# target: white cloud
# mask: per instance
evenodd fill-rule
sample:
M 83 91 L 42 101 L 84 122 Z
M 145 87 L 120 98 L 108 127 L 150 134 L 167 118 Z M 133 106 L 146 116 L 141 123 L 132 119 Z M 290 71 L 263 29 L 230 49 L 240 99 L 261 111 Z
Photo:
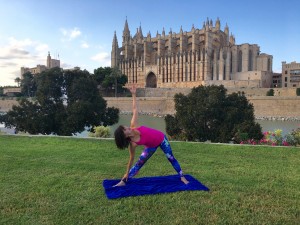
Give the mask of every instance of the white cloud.
M 87 43 L 83 41 L 81 45 L 81 49 L 82 48 L 86 49 L 90 47 Z
M 47 44 L 42 43 L 28 39 L 18 40 L 14 37 L 10 37 L 3 46 L 0 46 L 0 86 L 11 85 L 16 85 L 14 79 L 21 76 L 20 71 L 20 67 L 33 67 L 39 64 L 45 65 L 46 63 L 47 51 L 49 48 Z
M 75 27 L 76 28 L 70 29 L 61 28 L 60 30 L 63 35 L 62 41 L 71 41 L 76 38 L 80 36 L 81 34 L 81 30 L 80 32 L 79 28 Z
M 48 50 L 49 48 L 47 44 L 38 44 L 35 48 L 36 51 L 40 52 L 44 52 Z
M 22 40 L 18 40 L 13 37 L 10 37 L 9 40 L 9 45 L 10 47 L 19 48 L 23 48 L 27 46 L 31 46 L 33 44 L 32 40 L 28 39 L 29 38 Z
M 91 57 L 92 60 L 95 61 L 99 62 L 100 64 L 100 66 L 110 66 L 111 63 L 110 54 L 106 52 L 101 52 L 97 54 L 96 55 Z

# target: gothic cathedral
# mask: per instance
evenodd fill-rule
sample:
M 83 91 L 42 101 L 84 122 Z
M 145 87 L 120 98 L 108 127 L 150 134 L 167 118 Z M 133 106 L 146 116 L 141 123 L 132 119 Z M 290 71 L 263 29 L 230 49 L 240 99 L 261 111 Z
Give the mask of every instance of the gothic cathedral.
M 198 29 L 193 26 L 190 31 L 183 31 L 181 27 L 179 34 L 171 31 L 166 36 L 164 28 L 161 34 L 157 32 L 156 37 L 152 38 L 150 32 L 144 38 L 141 26 L 137 29 L 136 33 L 132 38 L 129 28 L 128 23 L 126 18 L 122 39 L 122 47 L 118 46 L 116 31 L 113 38 L 111 57 L 111 67 L 118 67 L 122 73 L 128 76 L 128 84 L 136 83 L 138 87 L 159 88 L 172 88 L 195 87 L 201 85 L 223 85 L 226 87 L 262 87 L 267 88 L 271 86 L 272 78 L 272 56 L 264 53 L 260 53 L 260 47 L 256 44 L 246 44 L 236 45 L 234 36 L 229 33 L 229 28 L 227 23 L 223 31 L 221 29 L 220 20 L 217 19 L 214 27 L 212 20 L 204 22 L 202 29 Z

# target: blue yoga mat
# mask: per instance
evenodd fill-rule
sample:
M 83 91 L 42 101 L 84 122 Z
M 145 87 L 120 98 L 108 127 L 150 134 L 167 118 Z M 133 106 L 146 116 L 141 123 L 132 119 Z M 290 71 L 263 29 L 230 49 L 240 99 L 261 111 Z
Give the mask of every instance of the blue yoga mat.
M 205 191 L 209 191 L 209 188 L 208 188 L 202 184 L 196 179 L 190 175 L 185 175 L 185 177 L 189 182 L 186 186 L 180 179 L 178 175 L 170 175 L 166 176 L 147 177 L 139 178 L 132 178 L 127 181 L 125 186 L 117 187 L 112 187 L 120 181 L 120 179 L 104 180 L 103 182 L 103 186 L 105 190 L 105 193 L 108 199 L 115 199 L 124 197 L 135 196 L 148 195 L 164 193 L 168 193 L 180 191 L 194 191 L 198 190 Z

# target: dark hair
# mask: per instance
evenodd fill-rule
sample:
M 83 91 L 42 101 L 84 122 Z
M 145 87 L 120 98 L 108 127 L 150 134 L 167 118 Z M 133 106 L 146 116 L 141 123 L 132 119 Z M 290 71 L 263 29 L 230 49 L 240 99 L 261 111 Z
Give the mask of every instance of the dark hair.
M 116 144 L 119 149 L 124 149 L 128 147 L 130 142 L 130 138 L 126 138 L 125 134 L 124 133 L 124 128 L 125 130 L 124 126 L 120 125 L 115 131 L 114 133 L 115 141 Z

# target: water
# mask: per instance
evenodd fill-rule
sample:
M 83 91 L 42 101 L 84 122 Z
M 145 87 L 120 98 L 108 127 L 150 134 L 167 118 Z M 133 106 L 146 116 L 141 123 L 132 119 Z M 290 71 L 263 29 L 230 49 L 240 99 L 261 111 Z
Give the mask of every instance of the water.
M 285 135 L 291 132 L 291 131 L 300 127 L 300 121 L 281 121 L 263 120 L 256 120 L 256 122 L 257 122 L 261 125 L 263 133 L 265 131 L 273 131 L 276 129 L 281 129 L 282 131 L 282 135 Z
M 163 131 L 165 134 L 166 132 L 166 127 L 164 118 L 160 117 L 154 117 L 146 115 L 139 115 L 138 121 L 139 125 L 143 125 L 157 129 Z M 111 137 L 113 137 L 113 133 L 116 128 L 120 125 L 130 126 L 130 122 L 132 117 L 132 115 L 120 115 L 120 118 L 118 123 L 110 127 L 111 131 Z M 81 133 L 76 135 L 78 137 L 87 137 L 89 132 L 85 131 Z
M 289 133 L 294 129 L 297 129 L 300 125 L 300 121 L 281 121 L 261 120 L 255 120 L 261 125 L 263 133 L 265 131 L 273 131 L 276 129 L 281 129 L 282 131 L 282 135 L 285 135 Z M 166 126 L 164 118 L 160 117 L 154 117 L 147 115 L 139 115 L 139 125 L 143 125 L 151 127 L 162 131 L 166 134 Z M 118 123 L 112 126 L 111 127 L 111 138 L 113 135 L 113 133 L 116 128 L 120 125 L 130 126 L 131 115 L 120 115 L 120 119 Z M 84 135 L 87 135 L 87 132 L 85 132 Z M 81 136 L 81 135 L 83 134 L 78 135 Z
M 297 129 L 300 125 L 300 121 L 280 121 L 262 120 L 258 120 L 255 122 L 258 122 L 262 127 L 262 131 L 273 131 L 276 129 L 281 129 L 283 135 L 290 133 L 293 129 Z M 154 117 L 147 115 L 139 115 L 139 125 L 143 125 L 151 127 L 162 131 L 166 134 L 166 127 L 164 118 L 160 117 Z M 116 128 L 120 125 L 130 126 L 131 115 L 120 115 L 120 119 L 118 123 L 110 127 L 111 129 L 111 137 L 113 137 L 113 133 Z M 0 131 L 11 134 L 15 133 L 13 129 L 6 129 L 3 124 L 0 124 Z M 76 137 L 88 137 L 88 133 L 89 132 L 85 131 L 81 133 L 76 135 Z

